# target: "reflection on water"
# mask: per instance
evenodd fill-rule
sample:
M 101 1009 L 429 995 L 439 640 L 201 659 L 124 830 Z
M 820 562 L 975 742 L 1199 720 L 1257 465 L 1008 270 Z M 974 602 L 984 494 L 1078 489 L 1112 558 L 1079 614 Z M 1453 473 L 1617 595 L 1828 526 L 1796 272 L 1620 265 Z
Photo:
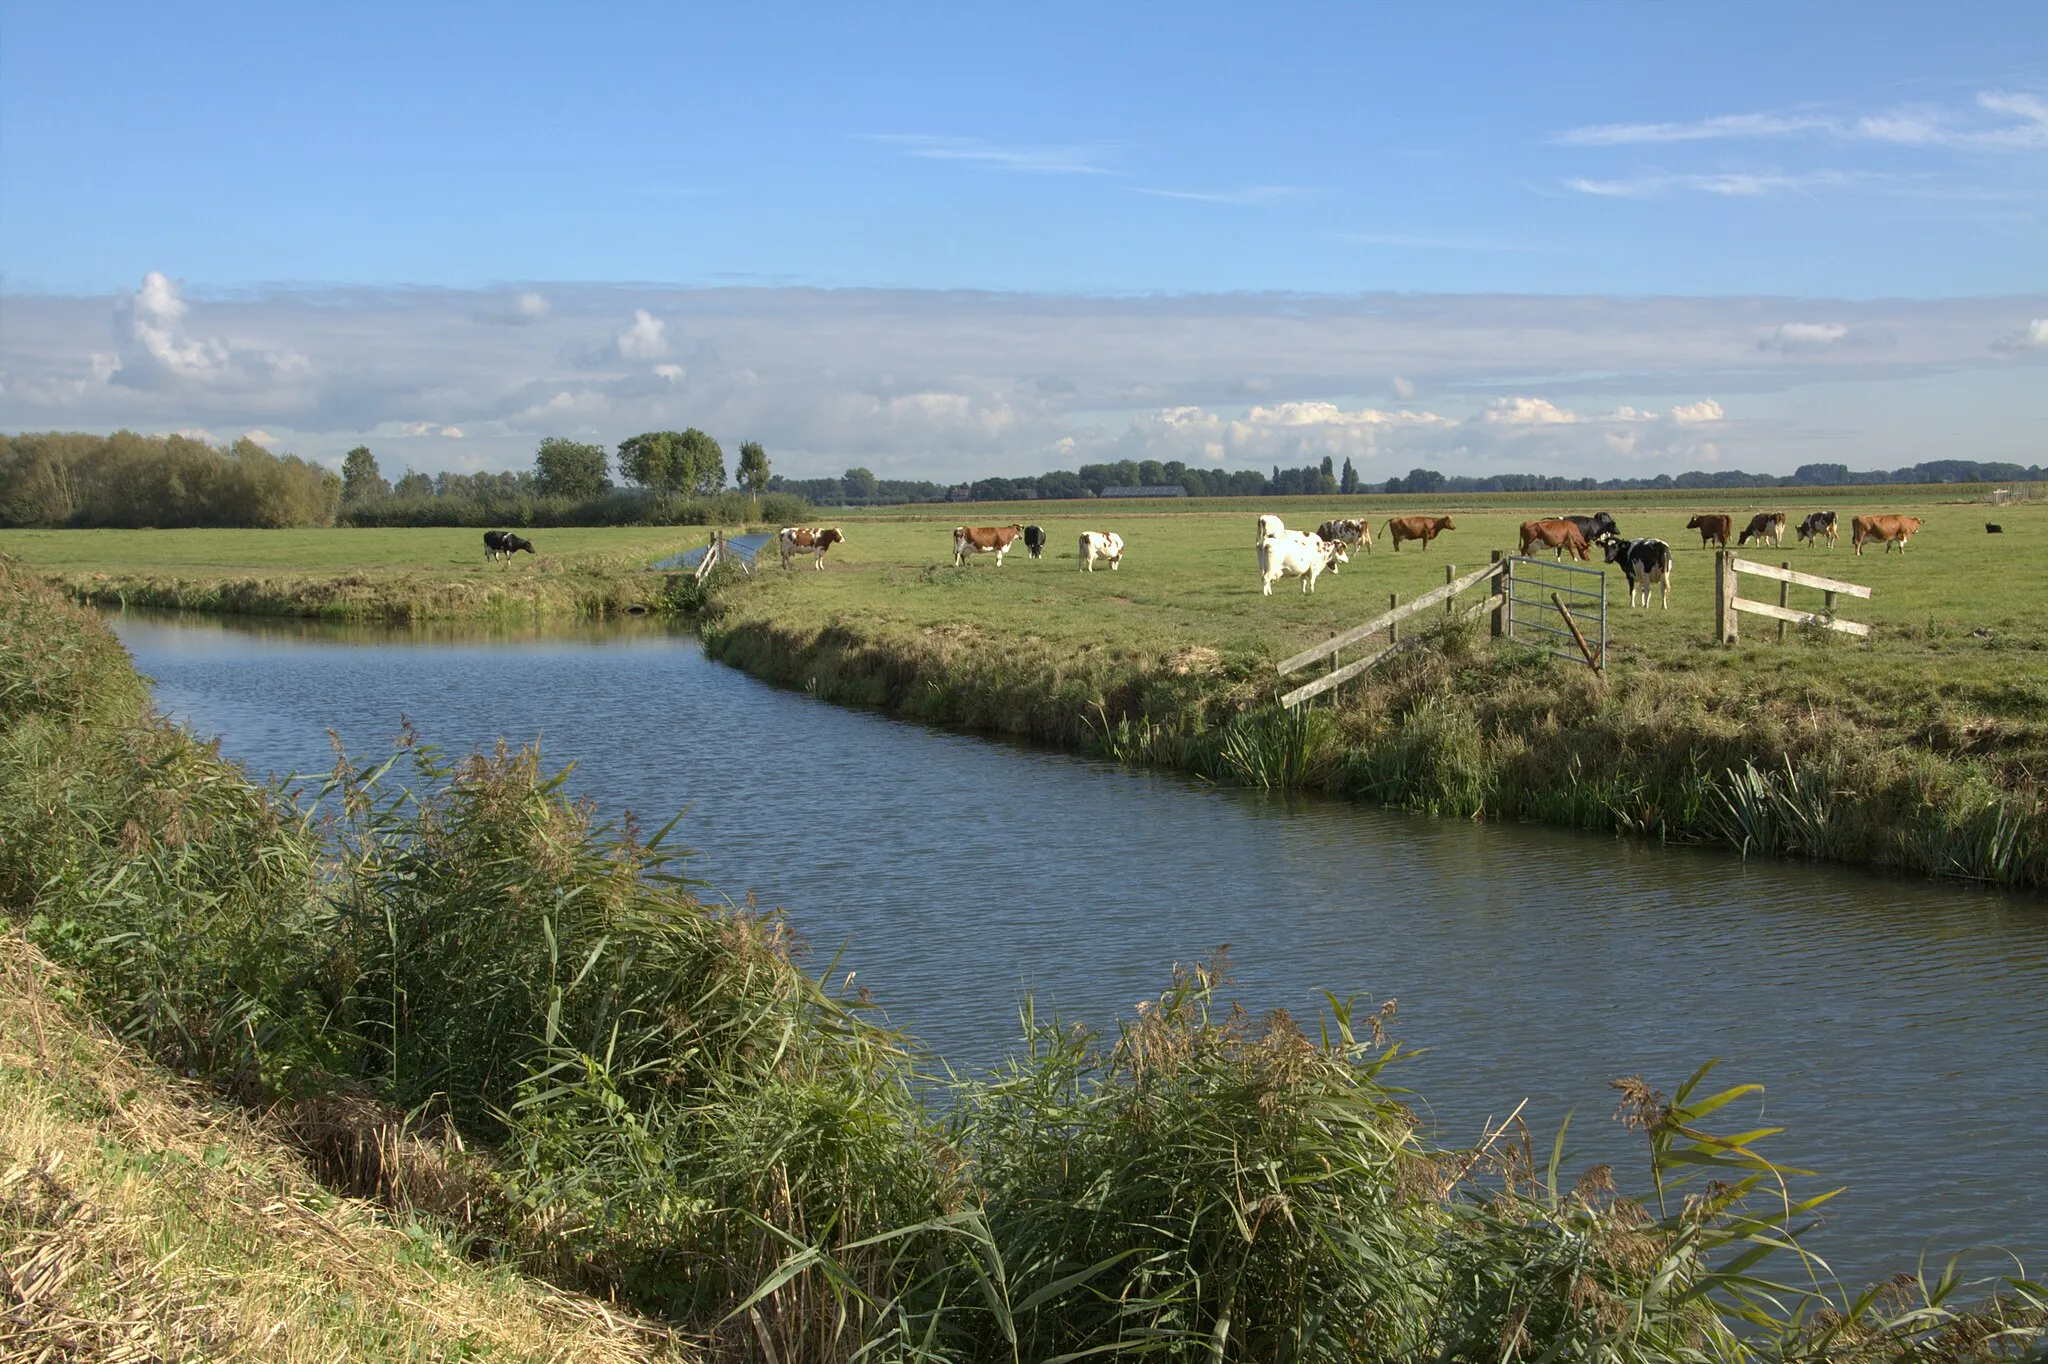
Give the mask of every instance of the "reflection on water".
M 687 806 L 677 837 L 702 850 L 690 870 L 732 896 L 786 907 L 822 962 L 837 953 L 904 1023 L 957 1065 L 991 1062 L 1012 1043 L 1021 988 L 1101 1025 L 1160 988 L 1168 966 L 1229 943 L 1246 1005 L 1314 1015 L 1323 991 L 1401 1001 L 1396 1035 L 1430 1053 L 1401 1074 L 1427 1098 L 1444 1140 L 1467 1141 L 1526 1096 L 1539 1135 L 1577 1108 L 1572 1140 L 1579 1160 L 1620 1159 L 1625 1180 L 1637 1153 L 1611 1123 L 1611 1078 L 1640 1072 L 1666 1092 L 1703 1060 L 1721 1057 L 1718 1079 L 1764 1082 L 1763 1122 L 1790 1128 L 1777 1154 L 1850 1186 L 1815 1246 L 1849 1276 L 1909 1268 L 1920 1250 L 1996 1244 L 2048 1259 L 2048 1190 L 2034 1176 L 2048 1124 L 2048 913 L 2041 901 L 1799 864 L 1747 864 L 1724 855 L 1518 828 L 1426 820 L 1322 800 L 1274 798 L 903 725 L 764 686 L 703 659 L 693 640 L 651 620 L 565 631 L 392 630 L 127 615 L 116 624 L 166 709 L 260 773 L 325 772 L 332 727 L 358 756 L 385 752 L 403 715 L 444 750 L 537 738 L 550 762 L 578 762 L 569 784 L 611 813 L 630 807 L 655 824 Z

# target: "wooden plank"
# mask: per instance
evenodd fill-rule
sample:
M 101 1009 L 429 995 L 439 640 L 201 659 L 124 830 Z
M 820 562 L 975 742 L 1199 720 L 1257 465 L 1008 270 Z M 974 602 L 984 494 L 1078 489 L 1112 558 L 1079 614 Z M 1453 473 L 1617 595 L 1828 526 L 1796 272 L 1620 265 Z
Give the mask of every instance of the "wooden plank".
M 1735 557 L 1733 564 L 1738 571 L 1824 591 L 1832 591 L 1866 599 L 1872 596 L 1873 589 L 1865 586 L 1746 560 Z
M 1328 691 L 1357 676 L 1386 659 L 1425 642 L 1431 636 L 1419 633 L 1385 646 L 1369 656 L 1334 670 L 1323 677 L 1283 695 L 1279 702 L 1284 707 L 1290 707 Z M 1497 594 L 1469 604 L 1457 611 L 1451 620 L 1460 621 L 1499 609 L 1505 600 Z
M 1732 609 L 1787 621 L 1796 624 L 1810 624 L 1861 637 L 1868 636 L 1870 629 L 1868 625 L 1851 621 L 1830 619 L 1821 615 L 1783 608 L 1776 605 L 1737 597 L 1731 601 Z
M 1396 643 L 1383 646 L 1375 652 L 1283 695 L 1279 704 L 1289 708 L 1332 689 L 1355 677 L 1388 658 L 1415 647 L 1427 639 L 1428 635 L 1412 635 Z
M 1488 565 L 1423 594 L 1360 625 L 1347 630 L 1280 663 L 1277 670 L 1283 675 L 1293 672 L 1330 654 L 1360 641 L 1441 602 L 1498 571 L 1495 566 Z
M 1596 658 L 1573 617 L 1558 592 L 1552 591 L 1551 600 L 1565 621 L 1573 638 L 1589 667 L 1597 673 L 1601 670 L 1601 661 Z

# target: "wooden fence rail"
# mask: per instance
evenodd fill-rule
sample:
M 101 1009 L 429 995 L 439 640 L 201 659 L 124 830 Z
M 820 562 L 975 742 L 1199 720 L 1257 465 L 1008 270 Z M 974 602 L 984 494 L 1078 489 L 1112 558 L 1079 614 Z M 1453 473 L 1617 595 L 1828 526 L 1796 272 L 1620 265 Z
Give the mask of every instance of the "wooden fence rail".
M 1423 633 L 1399 638 L 1399 624 L 1442 603 L 1446 606 L 1445 621 L 1465 620 L 1486 612 L 1499 612 L 1504 600 L 1498 583 L 1488 595 L 1470 604 L 1452 604 L 1453 597 L 1484 581 L 1501 578 L 1509 569 L 1497 554 L 1495 562 L 1460 576 L 1452 577 L 1443 585 L 1400 604 L 1358 626 L 1348 629 L 1277 664 L 1277 672 L 1283 677 L 1385 631 L 1391 640 L 1378 649 L 1281 696 L 1280 705 L 1290 708 L 1334 688 L 1427 638 Z
M 1784 641 L 1786 624 L 1810 625 L 1867 639 L 1871 628 L 1866 624 L 1836 618 L 1837 594 L 1866 599 L 1872 597 L 1871 587 L 1793 570 L 1788 562 L 1776 567 L 1743 559 L 1724 548 L 1717 553 L 1716 612 L 1718 635 L 1723 643 L 1739 642 L 1738 614 L 1746 612 L 1779 621 L 1778 640 Z M 1740 597 L 1739 574 L 1745 573 L 1780 582 L 1779 603 L 1775 604 Z M 1789 588 L 1796 585 L 1823 592 L 1823 610 L 1817 613 L 1792 609 L 1789 604 Z

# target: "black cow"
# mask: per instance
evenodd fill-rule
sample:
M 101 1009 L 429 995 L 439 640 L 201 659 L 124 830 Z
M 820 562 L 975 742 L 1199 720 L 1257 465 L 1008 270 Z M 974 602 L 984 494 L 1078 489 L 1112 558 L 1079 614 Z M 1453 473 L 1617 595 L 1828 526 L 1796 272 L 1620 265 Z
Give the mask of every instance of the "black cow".
M 1672 553 L 1667 543 L 1653 538 L 1626 540 L 1611 535 L 1601 539 L 1605 562 L 1620 565 L 1629 584 L 1631 607 L 1638 605 L 1637 594 L 1641 595 L 1640 605 L 1647 608 L 1650 589 L 1653 584 L 1662 583 L 1662 606 L 1668 610 L 1668 594 L 1672 565 Z
M 1024 527 L 1023 534 L 1024 542 L 1032 558 L 1039 559 L 1047 543 L 1047 535 L 1043 529 L 1035 524 Z
M 483 534 L 487 562 L 501 557 L 508 561 L 515 552 L 522 551 L 533 554 L 534 544 L 515 533 L 502 531 L 491 531 Z
M 1796 529 L 1797 539 L 1811 546 L 1824 536 L 1831 546 L 1835 544 L 1838 536 L 1837 513 L 1833 511 L 1808 513 Z
M 2002 525 L 1995 523 L 1986 523 L 1985 529 L 1988 534 L 2002 534 Z
M 1556 519 L 1566 520 L 1574 524 L 1590 545 L 1597 542 L 1604 536 L 1618 537 L 1618 528 L 1610 513 L 1602 512 L 1589 516 L 1568 515 Z

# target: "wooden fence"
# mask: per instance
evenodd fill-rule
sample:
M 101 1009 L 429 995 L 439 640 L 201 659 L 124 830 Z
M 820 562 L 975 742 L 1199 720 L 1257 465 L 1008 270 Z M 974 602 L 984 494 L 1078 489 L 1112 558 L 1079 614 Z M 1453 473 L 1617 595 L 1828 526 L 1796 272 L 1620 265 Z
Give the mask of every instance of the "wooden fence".
M 1442 604 L 1442 623 L 1468 619 L 1488 611 L 1493 612 L 1492 634 L 1501 635 L 1506 598 L 1500 588 L 1511 568 L 1498 550 L 1489 565 L 1458 577 L 1454 564 L 1445 566 L 1446 583 L 1403 604 L 1390 595 L 1389 610 L 1358 626 L 1342 632 L 1278 664 L 1279 673 L 1283 678 L 1327 657 L 1335 665 L 1339 651 L 1384 634 L 1384 641 L 1365 655 L 1281 696 L 1280 705 L 1290 708 L 1343 684 L 1379 663 L 1421 642 L 1427 635 L 1418 633 L 1402 638 L 1400 624 Z M 1459 594 L 1485 581 L 1492 590 L 1479 600 L 1463 604 L 1453 601 Z
M 1716 619 L 1719 639 L 1725 644 L 1739 641 L 1738 614 L 1745 612 L 1778 620 L 1778 640 L 1783 643 L 1787 624 L 1813 626 L 1865 638 L 1871 633 L 1869 625 L 1835 617 L 1837 594 L 1866 599 L 1873 595 L 1870 587 L 1793 570 L 1788 561 L 1777 567 L 1743 559 L 1724 548 L 1717 552 L 1716 597 Z M 1775 605 L 1740 597 L 1738 575 L 1745 573 L 1779 581 L 1779 600 Z M 1816 613 L 1790 608 L 1789 589 L 1795 585 L 1823 592 L 1823 611 Z

